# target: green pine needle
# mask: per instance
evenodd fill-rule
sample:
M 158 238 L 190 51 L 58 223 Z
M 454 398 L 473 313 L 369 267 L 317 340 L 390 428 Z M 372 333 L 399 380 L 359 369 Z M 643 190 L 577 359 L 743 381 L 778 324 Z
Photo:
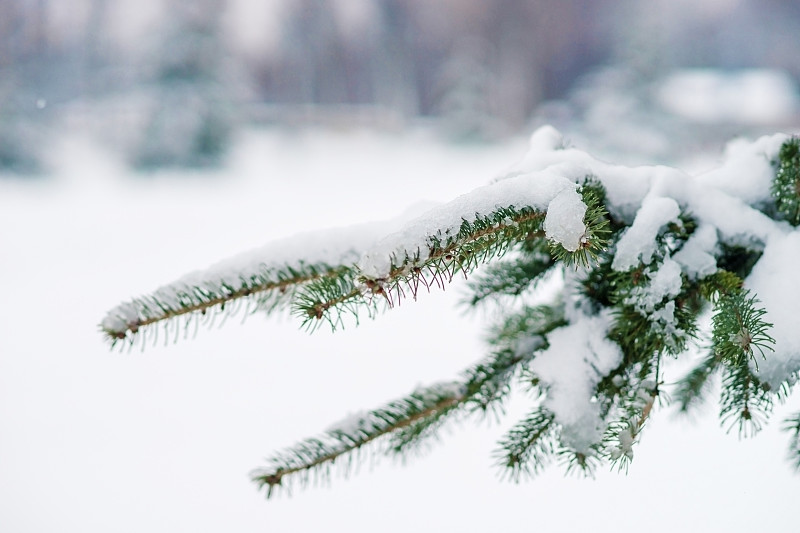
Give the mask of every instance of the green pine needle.
M 766 310 L 755 305 L 760 301 L 754 296 L 750 296 L 750 290 L 739 290 L 721 296 L 717 301 L 715 307 L 715 313 L 712 318 L 712 332 L 713 336 L 712 349 L 715 355 L 731 365 L 740 366 L 748 360 L 752 360 L 757 369 L 758 359 L 756 355 L 756 350 L 762 359 L 766 359 L 766 352 L 772 352 L 775 341 L 767 332 L 773 325 L 763 320 Z
M 526 417 L 510 429 L 500 443 L 500 449 L 495 452 L 496 463 L 501 469 L 501 475 L 515 482 L 519 482 L 523 478 L 531 477 L 541 472 L 552 459 L 557 448 L 557 425 L 554 421 L 554 415 L 541 408 L 537 408 Z
M 707 301 L 716 303 L 720 297 L 740 291 L 743 285 L 743 281 L 738 275 L 723 269 L 718 269 L 715 273 L 702 279 L 698 286 L 700 295 Z
M 778 210 L 792 226 L 800 226 L 800 138 L 794 137 L 785 142 L 780 149 L 776 172 L 771 188 L 771 192 Z
M 678 382 L 676 395 L 680 411 L 686 413 L 702 404 L 711 387 L 710 378 L 720 366 L 720 359 L 717 355 L 712 353 L 704 359 L 696 366 L 682 379 Z
M 510 312 L 495 323 L 490 329 L 487 336 L 487 343 L 501 349 L 509 349 L 517 352 L 520 348 L 519 341 L 523 339 L 542 344 L 542 348 L 546 347 L 545 335 L 556 328 L 567 324 L 564 314 L 563 305 L 552 305 L 525 306 L 518 310 Z
M 531 288 L 535 288 L 537 283 L 546 277 L 555 263 L 548 252 L 549 244 L 542 239 L 537 239 L 533 248 L 527 253 L 506 261 L 500 261 L 490 264 L 468 283 L 472 296 L 467 302 L 471 307 L 491 299 L 497 299 L 503 296 L 517 297 Z
M 565 466 L 565 470 L 566 474 L 577 473 L 586 477 L 593 477 L 600 461 L 593 449 L 590 453 L 579 452 L 566 448 L 560 448 L 556 454 L 561 464 Z
M 729 432 L 736 426 L 740 437 L 749 437 L 754 435 L 762 428 L 772 411 L 774 403 L 774 395 L 770 393 L 769 388 L 763 385 L 750 368 L 746 359 L 739 359 L 734 361 L 726 360 L 723 373 L 721 397 L 720 402 L 721 406 L 720 415 L 721 420 Z

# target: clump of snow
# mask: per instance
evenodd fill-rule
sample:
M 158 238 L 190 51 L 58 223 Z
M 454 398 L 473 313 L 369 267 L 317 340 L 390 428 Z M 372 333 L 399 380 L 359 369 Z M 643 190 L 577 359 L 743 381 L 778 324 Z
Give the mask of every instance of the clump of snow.
M 611 450 L 611 459 L 617 459 L 624 455 L 631 459 L 633 458 L 633 446 L 635 439 L 632 427 L 628 426 L 620 430 L 617 435 L 619 444 L 617 448 Z
M 762 203 L 770 200 L 770 190 L 774 174 L 771 160 L 789 136 L 782 134 L 768 135 L 753 141 L 742 139 L 736 139 L 728 143 L 725 148 L 723 160 L 720 166 L 697 177 L 698 182 L 734 196 L 751 205 Z
M 613 165 L 597 159 L 584 151 L 573 148 L 562 148 L 563 142 L 560 135 L 556 136 L 551 126 L 543 126 L 534 133 L 531 141 L 533 146 L 520 161 L 510 167 L 497 181 L 508 179 L 525 173 L 547 171 L 561 175 L 573 182 L 579 183 L 588 176 L 599 176 L 606 190 L 609 211 L 620 219 L 632 218 L 651 186 L 654 167 L 627 167 L 619 165 Z M 544 149 L 549 145 L 556 145 L 550 151 Z
M 739 198 L 732 196 L 714 188 L 689 184 L 682 193 L 683 199 L 687 201 L 688 210 L 701 224 L 705 223 L 715 227 L 721 240 L 732 245 L 741 245 L 749 248 L 760 249 L 772 234 L 779 231 L 781 225 L 762 212 L 748 204 Z
M 587 208 L 580 195 L 574 187 L 566 187 L 549 203 L 544 223 L 544 228 L 548 239 L 558 242 L 567 250 L 572 252 L 578 249 L 585 237 L 586 227 L 583 221 Z
M 716 230 L 711 225 L 705 224 L 701 224 L 690 237 L 679 251 L 674 254 L 673 258 L 680 266 L 690 279 L 701 279 L 716 272 L 717 268 L 716 259 L 711 253 L 718 242 Z
M 612 321 L 609 313 L 591 317 L 584 315 L 581 319 L 553 331 L 547 336 L 549 347 L 537 355 L 529 368 L 547 387 L 547 396 L 543 405 L 554 414 L 556 420 L 562 427 L 562 439 L 564 443 L 579 452 L 588 452 L 590 446 L 600 440 L 603 429 L 599 405 L 592 401 L 595 389 L 601 380 L 622 362 L 622 354 L 620 347 L 605 337 Z
M 766 352 L 766 360 L 750 361 L 754 371 L 757 363 L 759 377 L 775 389 L 794 372 L 800 370 L 800 285 L 797 281 L 797 266 L 800 262 L 800 230 L 795 230 L 790 233 L 772 237 L 764 248 L 764 253 L 746 280 L 746 286 L 753 291 L 767 312 L 764 319 L 774 325 L 768 332 L 775 340 L 774 352 Z
M 564 140 L 562 134 L 552 126 L 546 125 L 539 128 L 531 135 L 529 143 L 529 150 L 532 152 L 548 152 L 560 149 L 564 147 Z
M 625 271 L 638 265 L 640 261 L 649 264 L 656 249 L 656 238 L 662 228 L 668 223 L 677 221 L 680 213 L 680 208 L 677 202 L 672 198 L 648 196 L 644 201 L 632 225 L 627 229 L 618 242 L 612 266 L 614 270 Z
M 680 337 L 685 334 L 678 326 L 675 316 L 675 298 L 680 292 L 682 287 L 681 266 L 668 256 L 656 270 L 649 270 L 645 273 L 649 281 L 634 288 L 626 299 L 624 303 L 633 306 L 639 313 L 650 321 L 652 330 L 664 335 L 667 345 L 676 348 L 676 337 Z
M 519 339 L 514 345 L 514 350 L 515 356 L 526 356 L 541 348 L 544 344 L 544 340 L 541 335 L 533 335 L 531 336 L 526 336 Z
M 649 316 L 650 320 L 660 328 L 660 330 L 670 336 L 677 334 L 678 330 L 675 323 L 675 318 L 674 314 L 675 310 L 675 300 L 670 300 L 662 307 L 653 311 Z
M 667 257 L 656 271 L 648 271 L 647 275 L 650 279 L 649 283 L 638 286 L 633 289 L 630 296 L 626 299 L 625 303 L 634 306 L 639 312 L 646 316 L 651 314 L 662 302 L 664 298 L 673 298 L 679 294 L 682 285 L 680 264 Z

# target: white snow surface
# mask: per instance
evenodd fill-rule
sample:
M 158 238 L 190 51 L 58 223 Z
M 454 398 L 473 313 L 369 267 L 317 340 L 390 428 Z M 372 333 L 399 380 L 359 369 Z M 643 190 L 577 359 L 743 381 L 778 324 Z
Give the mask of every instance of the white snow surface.
M 487 215 L 499 208 L 511 206 L 520 207 L 531 207 L 542 211 L 546 210 L 551 201 L 565 188 L 575 186 L 572 181 L 554 172 L 530 172 L 478 188 L 426 213 L 411 221 L 400 230 L 385 237 L 364 253 L 357 265 L 364 275 L 376 279 L 385 278 L 390 272 L 392 265 L 398 265 L 407 257 L 414 257 L 418 254 L 422 262 L 428 257 L 428 248 L 432 238 L 444 240 L 457 234 L 463 221 L 473 222 L 477 217 Z M 564 216 L 574 215 L 574 211 Z
M 531 134 L 529 141 L 529 149 L 528 154 L 545 153 L 560 149 L 564 147 L 564 139 L 561 133 L 555 127 L 548 125 L 544 125 Z
M 701 224 L 689 238 L 682 248 L 675 253 L 673 258 L 681 267 L 690 279 L 700 279 L 714 273 L 717 269 L 716 258 L 710 253 L 718 243 L 716 231 L 711 225 L 705 224 Z
M 609 312 L 598 316 L 586 316 L 566 326 L 556 329 L 547 336 L 549 347 L 538 354 L 530 365 L 530 370 L 536 374 L 547 387 L 547 395 L 543 405 L 554 414 L 557 422 L 562 425 L 562 438 L 566 445 L 573 447 L 578 452 L 588 452 L 591 445 L 599 442 L 604 428 L 597 403 L 591 401 L 597 384 L 622 361 L 622 352 L 618 346 L 605 336 L 612 322 Z
M 777 154 L 781 146 L 788 136 L 782 134 L 775 134 L 761 137 L 755 141 L 741 138 L 732 140 L 726 145 L 721 164 L 716 168 L 698 176 L 696 181 L 706 186 L 714 188 L 736 197 L 751 205 L 761 203 L 770 200 L 770 189 L 774 171 L 771 165 L 771 161 Z
M 677 221 L 680 210 L 678 203 L 672 198 L 648 196 L 644 201 L 632 224 L 619 239 L 611 267 L 618 271 L 626 271 L 636 266 L 641 262 L 647 265 L 651 260 L 656 248 L 656 238 L 662 228 L 668 223 Z

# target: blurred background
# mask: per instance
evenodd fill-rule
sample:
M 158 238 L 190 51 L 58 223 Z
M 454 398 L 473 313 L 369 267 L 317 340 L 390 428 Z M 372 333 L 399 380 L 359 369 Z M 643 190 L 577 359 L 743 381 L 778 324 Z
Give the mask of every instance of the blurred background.
M 800 61 L 795 44 L 800 25 L 800 4 L 791 0 L 495 0 L 141 0 L 133 3 L 122 0 L 3 0 L 0 4 L 0 171 L 24 174 L 48 171 L 44 156 L 54 136 L 87 133 L 137 169 L 219 166 L 242 129 L 257 127 L 401 130 L 425 125 L 449 141 L 494 142 L 529 133 L 538 123 L 552 123 L 580 142 L 624 158 L 628 153 L 664 161 L 716 146 L 732 135 L 789 128 L 797 122 Z M 636 147 L 627 141 L 636 134 Z
M 487 352 L 480 335 L 492 320 L 491 311 L 466 315 L 458 304 L 466 290 L 460 281 L 345 331 L 305 333 L 294 319 L 252 317 L 144 349 L 111 353 L 96 325 L 112 306 L 229 256 L 296 233 L 394 217 L 419 200 L 445 201 L 485 184 L 524 155 L 530 133 L 544 123 L 554 124 L 572 144 L 612 163 L 675 165 L 693 173 L 713 168 L 731 137 L 798 131 L 800 124 L 800 2 L 793 0 L 20 0 L 0 0 L 0 377 L 0 532 L 235 532 L 584 531 L 795 531 L 800 483 L 785 458 L 788 435 L 780 430 L 782 418 L 800 409 L 800 396 L 777 408 L 770 425 L 756 437 L 741 441 L 720 427 L 715 399 L 689 419 L 664 406 L 651 416 L 628 475 L 599 470 L 595 479 L 569 477 L 556 464 L 536 479 L 515 485 L 500 480 L 491 455 L 504 431 L 529 410 L 530 398 L 514 398 L 504 420 L 444 430 L 442 442 L 404 464 L 385 460 L 352 476 L 267 502 L 247 475 L 273 452 L 318 432 L 347 415 L 404 395 L 419 385 L 453 378 Z M 683 375 L 680 367 L 667 369 L 667 384 Z

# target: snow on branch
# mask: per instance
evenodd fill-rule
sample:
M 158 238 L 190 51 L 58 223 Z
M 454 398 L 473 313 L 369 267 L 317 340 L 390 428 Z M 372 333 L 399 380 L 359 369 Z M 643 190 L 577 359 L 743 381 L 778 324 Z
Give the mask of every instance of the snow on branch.
M 715 379 L 721 379 L 720 416 L 724 424 L 747 436 L 760 430 L 776 404 L 789 396 L 800 375 L 800 287 L 795 278 L 800 256 L 800 141 L 782 134 L 731 143 L 719 168 L 697 176 L 663 166 L 627 167 L 609 164 L 569 146 L 551 126 L 533 133 L 529 154 L 496 181 L 421 213 L 386 222 L 289 238 L 200 271 L 112 309 L 100 326 L 111 342 L 133 341 L 160 323 L 170 324 L 244 311 L 291 309 L 309 329 L 326 322 L 336 330 L 348 315 L 374 314 L 381 305 L 391 307 L 424 289 L 439 288 L 489 262 L 487 269 L 472 282 L 471 306 L 503 298 L 490 339 L 491 356 L 466 371 L 460 380 L 417 390 L 409 396 L 351 418 L 273 457 L 270 467 L 255 472 L 252 478 L 270 494 L 286 480 L 325 476 L 333 463 L 352 460 L 363 449 L 378 449 L 388 454 L 409 454 L 447 422 L 473 414 L 502 413 L 505 398 L 517 387 L 534 396 L 531 411 L 506 434 L 495 457 L 512 480 L 538 472 L 554 457 L 587 474 L 602 461 L 626 470 L 647 420 L 669 397 L 664 358 L 684 358 L 690 348 L 702 351 L 701 360 L 676 386 L 677 405 L 685 412 L 701 402 Z M 543 278 L 558 284 L 559 294 L 544 306 L 532 291 Z M 793 461 L 798 464 L 798 420 L 791 419 Z M 709 332 L 704 318 L 713 314 Z
M 316 280 L 352 276 L 349 271 L 359 258 L 364 249 L 417 213 L 416 208 L 392 220 L 300 234 L 273 242 L 222 261 L 205 269 L 193 272 L 146 295 L 134 298 L 110 310 L 100 324 L 100 328 L 113 345 L 120 341 L 134 342 L 142 333 L 161 323 L 165 324 L 164 329 L 170 333 L 170 324 L 183 318 L 186 327 L 193 321 L 212 322 L 217 314 L 228 316 L 244 308 L 246 312 L 266 311 L 270 312 L 288 307 L 298 287 Z M 174 334 L 178 334 L 180 328 L 174 325 Z
M 281 309 L 292 303 L 294 312 L 312 327 L 324 319 L 335 329 L 347 312 L 355 316 L 364 309 L 371 313 L 379 300 L 392 306 L 409 293 L 415 298 L 420 288 L 443 287 L 460 273 L 464 275 L 523 241 L 537 238 L 548 239 L 568 252 L 602 247 L 603 241 L 598 238 L 589 243 L 584 218 L 587 208 L 576 189 L 576 183 L 547 171 L 518 176 L 480 188 L 403 223 L 401 219 L 349 229 L 306 234 L 271 244 L 186 276 L 151 293 L 124 303 L 111 310 L 101 322 L 101 329 L 113 344 L 124 339 L 131 342 L 151 325 L 185 318 L 187 325 L 193 319 L 237 312 L 243 300 L 246 312 Z

